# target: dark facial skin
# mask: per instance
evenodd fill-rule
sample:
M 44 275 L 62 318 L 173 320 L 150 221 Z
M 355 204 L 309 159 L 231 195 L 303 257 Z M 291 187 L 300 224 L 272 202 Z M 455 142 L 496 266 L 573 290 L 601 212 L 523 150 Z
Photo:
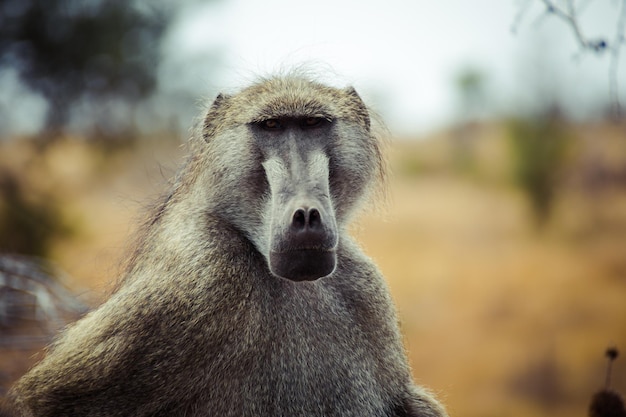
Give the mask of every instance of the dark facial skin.
M 257 144 L 264 158 L 263 165 L 270 190 L 269 249 L 269 266 L 272 273 L 280 277 L 296 281 L 313 280 L 332 274 L 336 266 L 336 252 L 338 237 L 334 208 L 330 196 L 329 158 L 326 152 L 327 142 L 332 139 L 333 122 L 323 117 L 287 117 L 252 123 L 250 127 Z

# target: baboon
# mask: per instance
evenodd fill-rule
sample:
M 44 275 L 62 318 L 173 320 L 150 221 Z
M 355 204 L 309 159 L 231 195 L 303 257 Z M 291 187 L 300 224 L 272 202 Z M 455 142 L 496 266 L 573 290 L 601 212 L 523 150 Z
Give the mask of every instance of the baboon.
M 356 416 L 431 417 L 447 415 L 434 398 L 412 381 L 392 302 L 380 272 L 346 232 L 349 221 L 385 175 L 380 137 L 371 125 L 370 112 L 353 88 L 333 88 L 299 75 L 265 78 L 233 95 L 218 95 L 190 142 L 189 156 L 172 187 L 151 213 L 117 291 L 102 305 L 72 326 L 50 347 L 47 356 L 17 383 L 11 395 L 24 416 Z

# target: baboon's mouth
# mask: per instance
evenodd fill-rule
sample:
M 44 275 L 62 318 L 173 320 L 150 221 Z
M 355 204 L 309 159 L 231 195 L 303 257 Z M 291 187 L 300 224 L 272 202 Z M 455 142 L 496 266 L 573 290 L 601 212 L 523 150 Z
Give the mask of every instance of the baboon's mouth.
M 280 251 L 270 251 L 269 264 L 271 272 L 280 277 L 294 281 L 312 281 L 330 275 L 334 270 L 336 266 L 336 249 L 327 250 L 319 249 L 296 249 L 298 250 Z

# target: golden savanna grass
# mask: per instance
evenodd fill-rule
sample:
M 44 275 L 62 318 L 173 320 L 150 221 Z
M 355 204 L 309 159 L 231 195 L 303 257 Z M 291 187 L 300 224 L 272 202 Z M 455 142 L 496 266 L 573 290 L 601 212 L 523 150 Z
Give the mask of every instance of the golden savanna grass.
M 352 229 L 386 276 L 400 314 L 401 323 L 416 379 L 439 394 L 452 415 L 470 417 L 585 416 L 593 393 L 603 386 L 605 365 L 604 350 L 609 343 L 626 350 L 626 182 L 596 185 L 585 182 L 585 160 L 596 158 L 613 173 L 626 168 L 626 137 L 623 126 L 577 126 L 567 174 L 561 181 L 551 220 L 538 230 L 524 194 L 512 184 L 508 175 L 510 162 L 505 129 L 500 125 L 477 126 L 469 149 L 470 163 L 460 168 L 455 165 L 454 132 L 419 141 L 394 141 L 391 148 L 390 204 L 383 215 L 364 213 Z M 93 304 L 104 298 L 113 281 L 128 240 L 144 206 L 165 188 L 184 152 L 177 143 L 161 140 L 140 140 L 120 150 L 104 150 L 78 139 L 66 138 L 39 152 L 29 141 L 0 142 L 0 168 L 20 173 L 20 179 L 35 194 L 45 191 L 61 202 L 63 218 L 74 232 L 54 243 L 50 257 L 69 274 L 72 289 Z M 626 361 L 619 357 L 614 365 L 613 388 L 626 395 Z

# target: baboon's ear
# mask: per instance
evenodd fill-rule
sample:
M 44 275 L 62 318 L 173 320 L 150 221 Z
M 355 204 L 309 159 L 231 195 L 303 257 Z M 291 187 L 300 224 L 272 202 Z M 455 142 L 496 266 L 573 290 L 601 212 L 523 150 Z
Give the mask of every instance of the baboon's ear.
M 226 102 L 230 99 L 230 96 L 220 93 L 218 95 L 209 109 L 205 118 L 203 126 L 203 135 L 204 139 L 208 141 L 210 137 L 212 137 L 218 129 L 220 121 L 220 114 L 225 106 Z
M 222 93 L 219 93 L 215 99 L 211 107 L 211 110 L 219 108 L 224 102 L 230 98 L 231 97 Z
M 345 89 L 345 91 L 353 105 L 359 117 L 365 126 L 368 133 L 370 129 L 370 120 L 369 111 L 367 107 L 357 92 L 354 87 L 350 86 Z

